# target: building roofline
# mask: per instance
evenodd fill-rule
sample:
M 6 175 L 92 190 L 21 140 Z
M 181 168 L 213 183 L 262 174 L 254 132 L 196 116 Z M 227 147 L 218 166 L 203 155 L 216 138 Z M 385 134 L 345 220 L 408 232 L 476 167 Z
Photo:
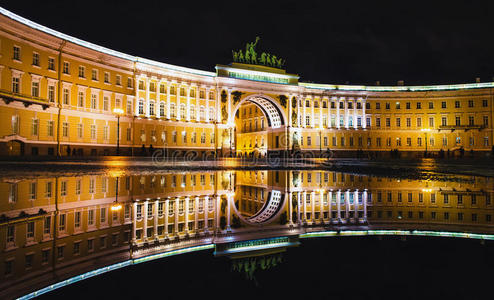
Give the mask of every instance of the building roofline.
M 211 77 L 217 77 L 217 73 L 207 71 L 189 68 L 156 61 L 136 56 L 131 55 L 88 42 L 68 35 L 39 24 L 0 7 L 0 14 L 29 27 L 42 32 L 73 43 L 77 45 L 119 58 L 131 61 L 180 72 Z M 494 88 L 494 82 L 441 85 L 405 86 L 376 86 L 354 85 L 320 84 L 314 83 L 298 82 L 298 86 L 312 89 L 350 91 L 381 92 L 411 92 L 434 91 L 440 91 L 489 88 Z

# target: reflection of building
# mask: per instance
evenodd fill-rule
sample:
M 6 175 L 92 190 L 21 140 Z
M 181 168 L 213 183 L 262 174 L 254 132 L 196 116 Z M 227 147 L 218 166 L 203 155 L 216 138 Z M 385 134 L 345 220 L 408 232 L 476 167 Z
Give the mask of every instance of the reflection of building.
M 280 153 L 299 149 L 316 153 L 327 149 L 347 151 L 388 151 L 392 149 L 407 151 L 471 150 L 488 151 L 492 147 L 494 110 L 492 94 L 494 83 L 483 83 L 436 86 L 367 86 L 318 84 L 298 82 L 298 77 L 278 68 L 238 63 L 227 66 L 218 65 L 215 73 L 175 66 L 125 54 L 98 46 L 57 32 L 0 9 L 2 52 L 0 59 L 0 110 L 2 126 L 0 126 L 0 154 L 58 155 L 101 155 L 114 153 L 117 142 L 117 118 L 114 109 L 121 109 L 119 141 L 123 154 L 140 154 L 142 145 L 168 149 L 172 151 L 192 150 L 204 153 L 216 152 L 225 155 L 231 150 L 240 155 L 265 155 L 267 151 Z
M 140 174 L 119 177 L 118 199 L 115 198 L 116 178 L 98 175 L 44 177 L 25 179 L 6 179 L 0 182 L 0 194 L 7 195 L 0 206 L 0 290 L 17 295 L 62 279 L 113 263 L 196 245 L 221 245 L 217 250 L 237 249 L 230 252 L 249 257 L 248 249 L 255 249 L 261 253 L 284 249 L 286 240 L 272 237 L 295 237 L 306 231 L 358 229 L 422 229 L 438 231 L 493 233 L 493 184 L 489 179 L 462 177 L 455 181 L 431 181 L 403 180 L 352 175 L 335 172 L 311 171 L 220 171 L 204 172 Z M 120 210 L 111 210 L 115 200 L 123 206 Z

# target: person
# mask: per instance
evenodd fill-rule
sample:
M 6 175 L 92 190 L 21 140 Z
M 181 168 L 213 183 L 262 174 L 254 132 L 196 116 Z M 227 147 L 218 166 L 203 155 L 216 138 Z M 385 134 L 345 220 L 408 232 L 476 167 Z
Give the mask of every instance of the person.
M 67 156 L 70 156 L 71 152 L 70 145 L 67 145 L 66 152 L 67 152 Z
M 154 152 L 154 150 L 152 144 L 150 144 L 149 149 L 149 153 L 151 156 Z
M 146 148 L 144 144 L 142 144 L 141 151 L 141 155 L 144 156 L 146 155 Z

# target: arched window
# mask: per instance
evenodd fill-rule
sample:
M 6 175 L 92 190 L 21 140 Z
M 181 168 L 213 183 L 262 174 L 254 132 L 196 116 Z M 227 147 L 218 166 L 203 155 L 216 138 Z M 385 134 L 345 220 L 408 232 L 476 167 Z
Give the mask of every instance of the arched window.
M 212 107 L 210 107 L 209 112 L 209 117 L 210 121 L 214 121 L 216 119 L 215 116 L 215 109 Z
M 200 116 L 200 120 L 203 121 L 205 120 L 205 110 L 204 106 L 200 106 L 200 112 L 199 110 Z
M 160 116 L 164 116 L 165 114 L 165 104 L 164 102 L 160 102 Z
M 176 118 L 176 107 L 175 103 L 170 103 L 170 117 L 172 118 Z
M 180 118 L 184 118 L 186 115 L 186 108 L 185 104 L 181 103 L 183 104 L 180 104 Z
M 139 104 L 138 109 L 139 115 L 145 114 L 144 113 L 144 101 L 142 98 L 140 101 L 139 99 Z

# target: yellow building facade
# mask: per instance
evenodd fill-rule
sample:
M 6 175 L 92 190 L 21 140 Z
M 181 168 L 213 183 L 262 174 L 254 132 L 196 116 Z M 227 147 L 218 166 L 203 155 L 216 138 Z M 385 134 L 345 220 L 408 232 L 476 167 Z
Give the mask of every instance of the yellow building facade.
M 171 65 L 121 53 L 54 31 L 0 8 L 0 123 L 0 155 L 114 155 L 118 144 L 122 155 L 150 154 L 154 149 L 166 149 L 170 155 L 186 155 L 188 150 L 204 156 L 284 154 L 299 151 L 321 154 L 329 149 L 341 153 L 359 151 L 381 152 L 396 149 L 408 153 L 445 150 L 490 151 L 494 137 L 493 124 L 494 113 L 493 96 L 494 83 L 482 83 L 430 86 L 362 86 L 304 83 L 298 81 L 298 76 L 277 68 L 240 63 L 216 66 L 216 73 Z

